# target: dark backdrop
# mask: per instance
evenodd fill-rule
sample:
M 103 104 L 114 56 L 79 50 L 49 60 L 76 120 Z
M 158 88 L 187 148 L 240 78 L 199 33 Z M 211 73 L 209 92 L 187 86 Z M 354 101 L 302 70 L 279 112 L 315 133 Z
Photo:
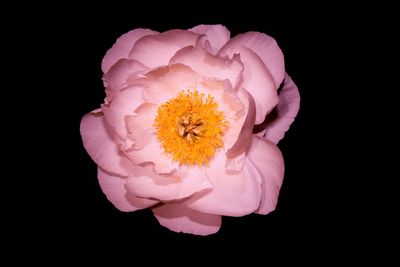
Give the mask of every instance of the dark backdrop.
M 196 7 L 189 5 L 175 9 L 164 9 L 164 5 L 156 9 L 139 7 L 115 6 L 111 3 L 99 9 L 64 6 L 54 7 L 35 27 L 46 31 L 33 31 L 29 39 L 35 43 L 37 38 L 45 41 L 34 55 L 46 67 L 37 80 L 47 88 L 44 99 L 47 104 L 42 114 L 46 119 L 43 123 L 53 129 L 41 143 L 50 148 L 45 160 L 41 158 L 43 178 L 46 194 L 38 195 L 40 211 L 36 210 L 31 216 L 35 235 L 49 237 L 46 244 L 63 244 L 72 241 L 70 250 L 85 253 L 85 248 L 94 245 L 103 248 L 115 249 L 123 254 L 141 246 L 154 250 L 175 248 L 173 244 L 189 248 L 197 244 L 206 250 L 214 244 L 212 252 L 227 246 L 239 249 L 254 249 L 261 254 L 272 256 L 271 247 L 285 251 L 289 248 L 325 251 L 325 244 L 329 244 L 331 240 L 337 240 L 342 247 L 351 245 L 343 235 L 342 229 L 352 230 L 354 226 L 349 218 L 348 205 L 345 200 L 350 192 L 344 185 L 351 172 L 345 170 L 350 163 L 351 153 L 341 151 L 340 138 L 345 135 L 349 138 L 353 137 L 351 131 L 342 131 L 351 124 L 342 118 L 352 116 L 348 110 L 349 103 L 342 98 L 343 91 L 350 91 L 348 74 L 353 64 L 345 57 L 357 50 L 352 41 L 355 35 L 362 35 L 363 26 L 353 21 L 352 13 L 344 9 L 332 10 L 328 7 L 300 7 L 306 11 L 282 8 L 267 8 L 259 4 L 246 4 L 225 9 L 208 6 Z M 98 185 L 96 166 L 84 149 L 79 132 L 80 119 L 86 113 L 99 107 L 105 96 L 102 82 L 101 61 L 105 53 L 120 35 L 132 29 L 140 27 L 163 31 L 176 28 L 187 29 L 199 24 L 224 24 L 231 32 L 231 37 L 250 30 L 263 32 L 274 37 L 285 54 L 286 69 L 299 88 L 301 97 L 300 112 L 285 137 L 278 145 L 284 155 L 286 171 L 276 211 L 264 216 L 254 214 L 239 218 L 224 217 L 220 231 L 216 234 L 205 237 L 174 233 L 159 225 L 149 209 L 130 213 L 120 212 L 108 201 Z

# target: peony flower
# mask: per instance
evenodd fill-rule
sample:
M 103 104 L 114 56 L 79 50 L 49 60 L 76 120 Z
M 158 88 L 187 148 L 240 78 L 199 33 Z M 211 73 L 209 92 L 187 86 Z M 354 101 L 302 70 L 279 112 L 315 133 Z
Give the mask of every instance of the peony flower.
M 126 212 L 147 208 L 151 208 L 159 223 L 172 231 L 204 235 L 215 233 L 220 229 L 222 216 L 242 216 L 253 213 L 267 214 L 275 209 L 284 174 L 284 161 L 280 151 L 276 145 L 283 137 L 298 112 L 300 96 L 297 87 L 285 72 L 283 55 L 275 40 L 270 36 L 257 32 L 249 32 L 230 38 L 230 33 L 223 25 L 200 25 L 188 30 L 172 30 L 161 33 L 147 29 L 135 29 L 121 36 L 106 54 L 102 62 L 103 78 L 106 94 L 105 103 L 82 118 L 80 130 L 84 146 L 98 167 L 98 177 L 101 188 L 109 200 L 117 209 Z M 274 116 L 268 114 L 275 108 Z

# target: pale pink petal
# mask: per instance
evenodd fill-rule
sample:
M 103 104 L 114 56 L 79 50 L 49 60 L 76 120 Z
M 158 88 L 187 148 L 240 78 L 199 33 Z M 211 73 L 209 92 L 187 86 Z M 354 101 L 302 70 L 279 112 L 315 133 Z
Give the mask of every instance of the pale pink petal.
M 181 64 L 173 64 L 175 65 L 166 66 L 158 68 L 146 74 L 146 81 L 145 88 L 143 91 L 143 98 L 147 102 L 158 104 L 162 104 L 173 98 L 177 96 L 179 92 L 188 90 L 196 88 L 196 84 L 199 82 L 201 77 L 197 74 L 189 67 Z
M 196 42 L 195 47 L 199 47 L 203 49 L 209 53 L 212 54 L 212 48 L 210 43 L 206 35 L 201 35 L 197 38 Z M 192 47 L 191 45 L 190 47 Z
M 154 104 L 148 103 L 144 103 L 135 110 L 135 115 L 128 115 L 125 117 L 127 129 L 129 134 L 128 135 L 134 142 L 133 147 L 131 148 L 137 149 L 141 149 L 150 141 L 151 137 L 155 132 L 155 127 L 153 126 L 155 117 L 156 117 L 157 113 L 158 106 Z
M 243 76 L 242 83 L 239 85 L 243 87 L 253 96 L 256 106 L 256 114 L 255 123 L 259 124 L 263 122 L 266 116 L 273 108 L 278 102 L 277 90 L 276 90 L 274 81 L 271 75 L 260 58 L 251 50 L 247 48 L 243 47 L 239 47 L 236 51 L 240 53 L 240 57 L 243 62 L 244 66 Z
M 279 94 L 279 102 L 276 108 L 276 117 L 269 119 L 269 116 L 267 116 L 266 121 L 266 132 L 264 136 L 271 141 L 276 144 L 283 138 L 286 131 L 287 131 L 294 120 L 299 110 L 300 106 L 300 95 L 297 87 L 289 75 L 286 74 L 284 81 L 283 86 Z
M 173 162 L 171 157 L 168 155 L 166 155 L 160 143 L 154 134 L 152 134 L 150 139 L 143 148 L 139 149 L 129 149 L 125 151 L 126 154 L 133 163 L 137 165 L 143 165 L 147 163 L 154 164 L 154 171 L 160 174 L 170 173 L 178 168 L 179 164 L 177 162 Z
M 126 189 L 133 194 L 140 197 L 149 198 L 165 201 L 176 200 L 188 197 L 197 192 L 212 189 L 212 185 L 207 178 L 203 170 L 199 167 L 192 167 L 188 170 L 183 171 L 179 170 L 170 175 L 157 175 L 149 168 L 141 167 L 139 166 L 134 169 L 135 174 L 134 177 L 130 177 L 126 185 Z
M 235 131 L 235 143 L 228 142 L 226 146 L 227 155 L 227 159 L 226 168 L 233 170 L 241 170 L 244 162 L 236 159 L 240 155 L 244 153 L 248 147 L 251 137 L 253 130 L 254 123 L 256 114 L 255 106 L 255 102 L 251 95 L 247 91 L 242 88 L 241 87 L 237 93 L 238 98 L 245 104 L 247 113 L 238 131 L 230 125 L 228 131 L 225 135 L 228 137 L 232 135 L 231 131 Z
M 241 172 L 246 162 L 246 154 L 244 150 L 242 153 L 235 156 L 230 156 L 232 157 L 227 156 L 225 167 L 228 172 L 230 171 L 233 172 Z M 247 145 L 246 147 L 248 147 Z
M 120 92 L 116 94 L 109 105 L 102 105 L 102 109 L 104 113 L 105 118 L 107 122 L 111 127 L 112 130 L 117 134 L 119 138 L 125 141 L 127 137 L 127 131 L 125 119 L 126 115 L 134 115 L 135 109 L 139 107 L 144 102 L 142 98 L 142 88 L 134 86 Z M 129 146 L 130 142 L 126 145 Z
M 122 155 L 112 137 L 111 133 L 106 124 L 102 113 L 93 114 L 89 113 L 82 118 L 80 126 L 80 131 L 83 143 L 84 146 L 88 153 L 95 162 L 99 166 L 107 171 L 118 175 L 125 176 L 129 175 L 129 171 L 132 164 L 123 154 Z
M 98 178 L 101 188 L 109 201 L 118 209 L 125 212 L 134 211 L 141 209 L 147 208 L 159 202 L 157 201 L 151 200 L 143 198 L 139 198 L 131 194 L 126 191 L 125 186 L 127 179 L 125 178 L 114 176 L 112 174 L 105 171 L 98 167 Z
M 225 26 L 221 25 L 199 25 L 195 27 L 188 30 L 199 34 L 205 34 L 211 45 L 213 54 L 217 54 L 219 50 L 225 43 L 229 41 L 230 37 L 230 33 L 229 31 Z
M 150 69 L 145 66 L 138 61 L 125 59 L 121 59 L 115 63 L 109 70 L 109 71 L 105 73 L 103 77 L 104 85 L 107 90 L 117 91 L 130 85 L 129 81 L 135 78 L 140 78 L 144 74 L 150 70 Z
M 212 53 L 212 48 L 210 43 L 206 35 L 200 35 L 196 41 L 195 47 L 200 47 L 202 48 L 209 53 L 213 54 Z
M 129 58 L 129 54 L 137 40 L 138 40 L 144 36 L 151 35 L 159 33 L 148 29 L 134 29 L 125 34 L 118 38 L 116 42 L 107 52 L 102 61 L 102 70 L 105 74 L 110 68 L 115 63 L 119 60 L 123 58 Z
M 249 161 L 254 165 L 261 175 L 262 179 L 262 192 L 261 203 L 256 213 L 263 214 L 267 214 L 275 209 L 278 199 L 280 189 L 283 181 L 284 173 L 284 163 L 282 155 L 278 147 L 274 144 L 263 138 L 253 135 L 252 143 L 247 155 Z
M 251 165 L 246 163 L 241 172 L 233 172 L 227 171 L 225 167 L 226 159 L 225 153 L 218 152 L 211 162 L 207 172 L 208 178 L 214 187 L 212 191 L 197 193 L 183 203 L 190 208 L 201 212 L 218 215 L 235 216 L 241 216 L 249 214 L 255 211 L 259 206 L 261 195 L 261 178 L 257 170 Z
M 190 209 L 184 205 L 177 203 L 171 203 L 152 208 L 152 210 L 159 223 L 163 226 L 175 232 L 181 232 L 191 234 L 200 235 L 204 236 L 216 233 L 220 229 L 221 223 L 221 216 L 217 215 L 212 215 L 203 213 Z
M 283 79 L 285 74 L 284 63 L 284 57 L 282 52 L 275 40 L 271 37 L 263 33 L 255 32 L 248 32 L 246 33 L 237 35 L 225 44 L 221 49 L 218 55 L 222 56 L 227 55 L 231 56 L 238 52 L 241 47 L 246 47 L 250 49 L 256 53 L 262 60 L 266 66 L 269 71 L 272 75 L 275 82 L 275 87 L 278 88 Z
M 200 74 L 205 77 L 210 77 L 222 80 L 228 79 L 233 87 L 235 87 L 240 78 L 240 75 L 243 69 L 243 65 L 240 60 L 238 56 L 231 57 L 233 59 L 225 58 L 221 58 L 213 55 L 209 53 L 201 47 L 188 46 L 180 50 L 173 56 L 169 62 L 169 64 L 176 64 L 180 63 L 188 66 L 196 72 Z
M 167 65 L 170 59 L 176 52 L 182 48 L 187 46 L 194 45 L 199 35 L 195 33 L 189 31 L 181 30 L 171 30 L 159 34 L 146 36 L 137 41 L 129 55 L 129 59 L 135 59 L 139 61 L 145 65 L 151 68 L 160 67 L 158 66 Z

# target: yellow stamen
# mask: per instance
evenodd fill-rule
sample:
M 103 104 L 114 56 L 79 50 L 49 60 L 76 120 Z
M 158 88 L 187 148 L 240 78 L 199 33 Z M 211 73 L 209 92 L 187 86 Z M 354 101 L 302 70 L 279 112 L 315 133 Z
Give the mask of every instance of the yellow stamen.
M 165 152 L 171 155 L 173 160 L 180 162 L 181 164 L 194 165 L 199 165 L 208 164 L 209 160 L 214 156 L 216 150 L 223 147 L 222 137 L 228 125 L 225 119 L 223 112 L 217 110 L 218 106 L 210 94 L 206 97 L 196 90 L 192 92 L 190 91 L 179 93 L 177 97 L 171 99 L 159 106 L 154 125 L 156 129 L 157 136 L 163 147 Z

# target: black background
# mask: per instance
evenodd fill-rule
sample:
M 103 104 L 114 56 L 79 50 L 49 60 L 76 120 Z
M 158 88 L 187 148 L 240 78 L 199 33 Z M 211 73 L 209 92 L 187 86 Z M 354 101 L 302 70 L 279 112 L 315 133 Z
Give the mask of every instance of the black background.
M 325 6 L 300 6 L 300 10 L 274 7 L 267 8 L 263 5 L 254 3 L 227 7 L 203 6 L 193 3 L 174 7 L 154 3 L 155 7 L 109 5 L 92 9 L 75 6 L 55 6 L 39 21 L 39 14 L 33 16 L 36 23 L 33 31 L 29 31 L 30 49 L 38 51 L 30 56 L 38 63 L 40 75 L 35 78 L 43 88 L 44 101 L 47 105 L 35 109 L 43 119 L 40 124 L 51 129 L 38 137 L 39 149 L 46 147 L 47 156 L 37 160 L 41 163 L 35 166 L 42 178 L 40 184 L 45 193 L 37 194 L 33 210 L 23 215 L 30 223 L 33 245 L 38 238 L 43 238 L 49 247 L 71 244 L 66 252 L 87 253 L 86 247 L 112 249 L 122 254 L 142 250 L 173 250 L 197 246 L 213 254 L 227 246 L 239 250 L 254 250 L 254 254 L 273 256 L 273 251 L 306 250 L 311 254 L 316 251 L 332 253 L 328 246 L 338 243 L 337 250 L 351 248 L 354 239 L 358 238 L 357 226 L 352 219 L 359 211 L 356 203 L 347 201 L 354 193 L 350 186 L 354 172 L 347 167 L 354 164 L 352 150 L 344 151 L 343 138 L 350 140 L 358 136 L 350 129 L 361 122 L 357 113 L 351 112 L 350 93 L 360 89 L 352 85 L 355 74 L 353 62 L 360 59 L 360 48 L 353 40 L 363 37 L 367 27 L 355 17 L 354 10 Z M 231 36 L 251 30 L 265 33 L 275 37 L 285 56 L 286 70 L 298 86 L 301 97 L 300 112 L 285 137 L 278 145 L 284 155 L 286 171 L 276 211 L 266 216 L 254 214 L 238 218 L 224 217 L 220 231 L 216 234 L 205 237 L 174 233 L 159 225 L 149 209 L 130 213 L 120 212 L 108 201 L 98 185 L 96 166 L 84 149 L 79 132 L 80 119 L 87 113 L 99 107 L 105 96 L 102 80 L 101 61 L 105 53 L 119 36 L 135 28 L 149 28 L 160 32 L 175 28 L 186 29 L 201 24 L 224 24 L 231 32 Z M 348 98 L 343 98 L 343 92 L 347 92 Z M 33 127 L 39 127 L 37 120 Z

